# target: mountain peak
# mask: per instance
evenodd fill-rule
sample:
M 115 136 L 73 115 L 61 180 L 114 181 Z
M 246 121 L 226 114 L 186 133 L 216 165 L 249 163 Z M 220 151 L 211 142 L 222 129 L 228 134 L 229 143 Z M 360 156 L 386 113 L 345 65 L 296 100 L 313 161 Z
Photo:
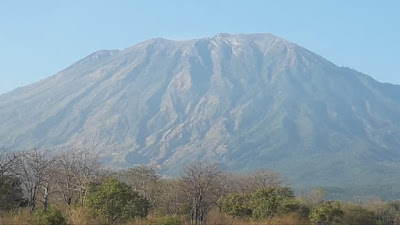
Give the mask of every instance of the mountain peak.
M 288 45 L 292 45 L 294 44 L 290 42 L 285 40 L 286 39 L 281 38 L 269 33 L 263 33 L 243 34 L 239 33 L 235 34 L 225 33 L 220 33 L 216 35 L 211 39 L 220 40 L 235 40 L 239 42 L 243 42 L 248 43 L 252 42 L 259 43 L 264 42 L 268 43 L 273 42 L 277 42 L 284 43 Z
M 214 160 L 233 170 L 249 170 L 262 167 L 278 169 L 290 180 L 298 183 L 317 184 L 319 178 L 327 184 L 346 182 L 354 178 L 350 165 L 357 166 L 356 171 L 375 171 L 358 178 L 380 177 L 379 171 L 384 171 L 389 175 L 398 176 L 400 121 L 399 86 L 393 86 L 388 92 L 377 82 L 351 70 L 338 67 L 306 49 L 271 34 L 230 34 L 222 33 L 209 38 L 176 41 L 159 38 L 149 40 L 123 50 L 99 51 L 70 66 L 56 75 L 24 88 L 0 96 L 0 144 L 16 149 L 40 147 L 57 148 L 77 148 L 84 147 L 96 149 L 110 164 L 123 167 L 138 164 L 154 164 L 171 173 L 189 160 Z M 326 181 L 327 174 L 342 174 Z M 306 180 L 302 179 L 312 173 L 313 177 Z

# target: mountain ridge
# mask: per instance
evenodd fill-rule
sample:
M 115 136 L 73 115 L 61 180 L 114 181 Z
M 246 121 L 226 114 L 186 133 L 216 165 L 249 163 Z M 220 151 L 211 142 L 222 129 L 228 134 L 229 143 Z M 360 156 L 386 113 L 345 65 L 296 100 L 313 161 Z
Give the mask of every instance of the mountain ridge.
M 231 170 L 244 171 L 259 168 L 279 169 L 289 181 L 303 185 L 333 185 L 339 183 L 373 184 L 378 180 L 400 178 L 399 170 L 400 153 L 397 148 L 400 142 L 400 86 L 381 83 L 364 74 L 348 68 L 338 66 L 300 46 L 270 34 L 218 34 L 213 37 L 192 40 L 176 41 L 158 38 L 145 41 L 123 50 L 103 50 L 95 52 L 47 79 L 0 96 L 0 143 L 14 149 L 39 147 L 60 148 L 90 147 L 98 150 L 110 165 L 126 167 L 141 163 L 158 165 L 163 172 L 172 174 L 189 160 L 207 160 L 218 161 Z

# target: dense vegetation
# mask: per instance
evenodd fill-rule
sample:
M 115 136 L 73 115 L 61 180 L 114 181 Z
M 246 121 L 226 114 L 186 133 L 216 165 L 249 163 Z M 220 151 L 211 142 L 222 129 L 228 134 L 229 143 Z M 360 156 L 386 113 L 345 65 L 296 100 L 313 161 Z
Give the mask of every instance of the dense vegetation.
M 326 199 L 326 190 L 318 187 L 308 193 L 296 196 L 291 188 L 283 183 L 277 172 L 261 170 L 246 174 L 230 174 L 221 170 L 217 164 L 200 162 L 189 164 L 182 170 L 179 178 L 170 178 L 159 176 L 156 168 L 149 166 L 139 166 L 119 171 L 111 171 L 103 168 L 97 157 L 89 150 L 75 150 L 52 154 L 48 151 L 33 150 L 28 152 L 11 153 L 2 148 L 0 152 L 0 224 L 144 224 L 167 225 L 192 224 L 307 224 L 329 225 L 333 224 L 394 225 L 400 223 L 400 201 L 383 202 L 377 199 L 363 202 L 331 201 Z

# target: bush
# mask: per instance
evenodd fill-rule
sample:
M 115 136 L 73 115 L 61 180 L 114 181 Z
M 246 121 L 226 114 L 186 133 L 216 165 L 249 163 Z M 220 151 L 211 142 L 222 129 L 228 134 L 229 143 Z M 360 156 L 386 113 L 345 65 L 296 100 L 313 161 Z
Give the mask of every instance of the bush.
M 271 218 L 277 215 L 279 215 L 297 211 L 299 208 L 299 201 L 294 198 L 294 194 L 292 189 L 285 187 L 270 187 L 266 188 L 262 188 L 258 190 L 252 194 L 252 217 L 255 219 Z
M 143 217 L 142 218 L 147 216 L 149 205 L 146 199 L 145 199 L 130 187 L 124 183 L 112 178 L 106 178 L 101 184 L 93 186 L 89 190 L 85 203 L 87 207 L 95 209 L 107 218 L 108 222 L 113 223 L 122 223 L 133 218 Z
M 319 224 L 324 224 L 328 225 L 336 223 L 340 223 L 344 215 L 344 213 L 341 209 L 340 203 L 337 201 L 326 201 L 317 206 L 311 210 L 309 217 L 311 221 L 316 223 Z
M 184 222 L 180 219 L 176 217 L 172 216 L 164 216 L 166 217 L 162 217 L 157 219 L 155 224 L 158 225 L 182 225 L 183 223 Z
M 46 210 L 42 209 L 35 212 L 34 213 L 31 222 L 32 225 L 67 225 L 66 220 L 61 211 L 57 208 L 52 206 Z
M 252 210 L 250 205 L 251 201 L 251 196 L 248 194 L 235 193 L 231 193 L 226 196 L 223 196 L 218 200 L 222 207 L 222 211 L 223 211 L 229 215 L 234 216 L 243 217 L 241 218 L 251 217 L 252 213 Z

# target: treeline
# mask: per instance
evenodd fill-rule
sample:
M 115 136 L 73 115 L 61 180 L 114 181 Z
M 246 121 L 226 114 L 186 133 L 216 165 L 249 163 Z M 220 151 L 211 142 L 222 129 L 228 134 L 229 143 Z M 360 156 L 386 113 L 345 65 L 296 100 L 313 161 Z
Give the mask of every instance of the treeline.
M 400 201 L 385 202 L 378 200 L 364 202 L 326 201 L 326 190 L 317 187 L 309 193 L 297 197 L 291 188 L 284 184 L 276 171 L 261 170 L 246 174 L 231 174 L 224 171 L 217 164 L 200 162 L 189 164 L 182 170 L 178 178 L 166 178 L 158 174 L 156 168 L 149 166 L 140 166 L 119 171 L 112 171 L 104 168 L 96 155 L 92 151 L 83 149 L 60 152 L 54 154 L 48 151 L 33 150 L 28 152 L 12 153 L 0 148 L 0 224 L 142 224 L 169 225 L 188 224 L 314 224 L 322 225 L 339 224 L 370 225 L 375 224 L 393 225 L 400 224 Z

